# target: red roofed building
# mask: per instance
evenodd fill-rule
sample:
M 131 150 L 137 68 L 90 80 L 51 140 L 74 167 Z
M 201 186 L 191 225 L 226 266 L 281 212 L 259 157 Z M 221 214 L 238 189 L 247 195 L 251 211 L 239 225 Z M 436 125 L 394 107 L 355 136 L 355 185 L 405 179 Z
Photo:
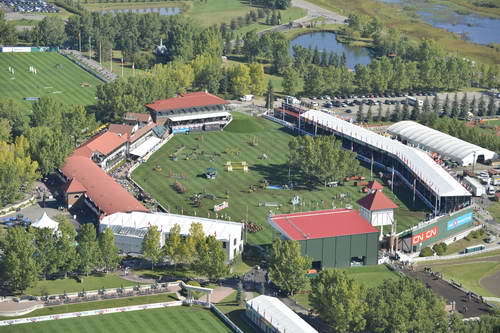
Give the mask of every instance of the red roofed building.
M 134 211 L 147 212 L 149 211 L 125 189 L 115 182 L 113 178 L 109 175 L 88 157 L 74 153 L 67 159 L 65 164 L 60 168 L 60 175 L 66 183 L 64 190 L 69 209 L 75 205 L 84 203 L 94 211 L 99 216 L 107 215 L 119 212 L 130 212 Z
M 153 121 L 152 120 L 151 115 L 148 113 L 139 113 L 127 112 L 123 118 L 123 121 L 127 124 L 131 125 L 142 124 L 148 124 Z
M 326 210 L 269 216 L 268 221 L 273 228 L 279 232 L 284 239 L 295 240 L 300 242 L 302 254 L 311 257 L 313 261 L 313 268 L 318 269 L 330 267 L 347 267 L 355 265 L 373 265 L 378 263 L 378 229 L 370 225 L 367 220 L 362 217 L 358 211 L 347 209 Z
M 120 161 L 126 157 L 127 149 L 127 136 L 109 131 L 107 131 L 95 136 L 75 150 L 74 155 L 83 156 L 91 159 L 105 170 L 109 170 Z
M 194 92 L 181 95 L 180 96 L 154 102 L 145 106 L 150 111 L 154 121 L 158 122 L 166 118 L 165 126 L 169 127 L 172 133 L 183 133 L 193 131 L 198 131 L 221 130 L 232 120 L 230 113 L 226 111 L 227 101 L 219 97 L 206 92 Z
M 375 180 L 368 182 L 368 188 L 371 190 L 379 191 L 383 190 L 383 186 L 378 182 Z
M 379 190 L 375 190 L 377 191 L 373 191 L 366 196 L 358 200 L 357 203 L 361 206 L 360 211 L 361 215 L 373 226 L 380 226 L 383 228 L 384 225 L 392 225 L 394 222 L 394 209 L 398 207 L 395 203 Z M 381 230 L 381 236 L 382 234 L 382 228 Z

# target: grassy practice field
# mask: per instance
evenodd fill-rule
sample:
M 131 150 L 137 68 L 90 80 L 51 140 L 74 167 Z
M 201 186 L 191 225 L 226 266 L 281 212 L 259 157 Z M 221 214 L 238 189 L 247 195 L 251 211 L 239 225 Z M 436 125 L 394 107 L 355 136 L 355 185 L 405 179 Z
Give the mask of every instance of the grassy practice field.
M 103 83 L 98 79 L 67 59 L 63 56 L 56 53 L 0 53 L 0 98 L 11 98 L 21 102 L 26 97 L 40 97 L 49 96 L 58 101 L 69 104 L 76 104 L 89 105 L 95 103 L 96 86 Z M 38 70 L 36 75 L 29 71 L 29 66 L 33 66 Z M 8 71 L 9 66 L 14 68 L 15 74 L 13 75 Z M 26 101 L 27 105 L 33 103 Z
M 432 266 L 433 271 L 441 272 L 445 278 L 452 279 L 461 283 L 465 289 L 471 290 L 483 296 L 495 297 L 499 297 L 500 294 L 495 294 L 486 289 L 480 282 L 481 279 L 495 274 L 500 271 L 500 262 L 472 262 L 472 263 L 441 265 Z
M 9 326 L 0 328 L 0 333 L 39 333 L 43 332 L 58 333 L 84 333 L 88 332 L 97 333 L 113 333 L 130 332 L 153 333 L 211 333 L 215 332 L 220 333 L 231 333 L 232 331 L 208 309 L 196 307 L 184 307 L 178 306 L 167 308 L 135 311 L 97 316 L 93 316 L 70 319 L 63 319 L 59 320 Z
M 82 291 L 82 289 L 88 290 L 97 290 L 103 288 L 118 288 L 123 285 L 124 287 L 137 285 L 138 284 L 128 280 L 122 279 L 115 275 L 110 274 L 103 276 L 83 276 L 80 278 L 84 281 L 81 283 L 77 282 L 75 279 L 71 278 L 52 280 L 42 280 L 37 282 L 35 286 L 26 290 L 24 294 L 33 295 L 42 295 L 46 293 L 50 295 L 55 294 L 64 293 L 64 291 L 69 292 L 73 292 Z
M 131 177 L 171 212 L 206 217 L 216 217 L 212 207 L 224 201 L 229 201 L 229 207 L 219 213 L 227 216 L 233 221 L 249 220 L 265 227 L 262 231 L 247 235 L 250 244 L 263 244 L 272 242 L 272 234 L 266 218 L 269 212 L 280 213 L 288 213 L 294 211 L 290 200 L 297 195 L 301 197 L 302 205 L 295 211 L 309 211 L 335 207 L 340 208 L 350 204 L 357 209 L 356 200 L 365 195 L 361 191 L 361 187 L 356 187 L 350 182 L 336 188 L 327 188 L 320 186 L 311 190 L 300 185 L 293 190 L 259 189 L 251 193 L 248 188 L 254 184 L 258 188 L 261 181 L 266 180 L 272 185 L 283 185 L 289 182 L 289 170 L 287 165 L 288 151 L 288 144 L 293 136 L 279 125 L 261 118 L 256 118 L 237 112 L 233 112 L 234 121 L 222 132 L 194 133 L 188 135 L 178 134 L 147 161 L 135 170 Z M 384 191 L 400 208 L 396 209 L 398 229 L 403 230 L 415 224 L 425 216 L 425 212 L 411 210 L 388 189 Z M 227 161 L 239 162 L 246 161 L 249 166 L 249 172 L 235 171 L 229 172 L 224 170 L 224 166 Z M 216 200 L 202 199 L 200 207 L 194 207 L 190 197 L 198 192 L 216 196 Z M 203 174 L 209 166 L 218 170 L 217 180 L 207 180 Z M 176 180 L 186 187 L 187 192 L 179 195 L 172 186 Z M 409 196 L 404 189 L 400 189 L 400 197 L 404 199 Z M 290 179 L 295 182 L 299 181 L 291 169 Z M 169 157 L 177 151 L 178 160 L 174 161 Z M 280 204 L 281 208 L 269 206 L 269 202 Z M 336 196 L 343 193 L 347 196 L 341 200 Z M 371 171 L 364 169 L 365 176 L 369 177 Z M 263 159 L 263 154 L 267 154 L 267 159 Z

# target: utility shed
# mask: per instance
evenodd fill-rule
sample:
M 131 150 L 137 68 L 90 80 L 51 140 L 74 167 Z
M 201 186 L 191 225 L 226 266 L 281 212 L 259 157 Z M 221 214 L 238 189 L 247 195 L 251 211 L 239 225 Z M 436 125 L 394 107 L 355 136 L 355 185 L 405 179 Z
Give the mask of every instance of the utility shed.
M 369 223 L 358 211 L 349 209 L 333 209 L 326 210 L 269 216 L 268 221 L 272 227 L 280 233 L 283 239 L 296 240 L 300 242 L 302 254 L 311 257 L 313 261 L 312 268 L 319 270 L 324 268 L 335 267 L 345 267 L 377 264 L 378 258 L 378 230 Z
M 246 302 L 246 316 L 265 333 L 319 333 L 299 316 L 277 298 L 264 295 L 261 295 Z

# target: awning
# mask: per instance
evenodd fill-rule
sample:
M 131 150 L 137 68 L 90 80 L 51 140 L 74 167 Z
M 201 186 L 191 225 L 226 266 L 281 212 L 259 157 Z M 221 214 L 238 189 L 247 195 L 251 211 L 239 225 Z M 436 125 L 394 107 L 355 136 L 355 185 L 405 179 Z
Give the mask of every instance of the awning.
M 161 140 L 162 139 L 152 136 L 139 146 L 130 152 L 130 154 L 140 157 L 144 156 L 145 155 L 153 149 Z
M 229 117 L 231 113 L 227 112 L 214 112 L 210 113 L 197 113 L 186 115 L 176 115 L 168 116 L 168 117 L 172 122 L 189 120 L 198 119 L 202 119 L 218 117 Z

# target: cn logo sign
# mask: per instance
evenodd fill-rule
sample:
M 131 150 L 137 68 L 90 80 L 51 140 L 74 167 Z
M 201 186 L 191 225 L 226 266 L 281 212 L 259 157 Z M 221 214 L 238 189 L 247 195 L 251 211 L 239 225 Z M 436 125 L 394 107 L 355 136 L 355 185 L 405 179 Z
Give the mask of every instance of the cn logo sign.
M 416 245 L 425 241 L 438 235 L 438 227 L 436 226 L 432 228 L 428 230 L 413 236 L 412 239 L 412 245 Z

